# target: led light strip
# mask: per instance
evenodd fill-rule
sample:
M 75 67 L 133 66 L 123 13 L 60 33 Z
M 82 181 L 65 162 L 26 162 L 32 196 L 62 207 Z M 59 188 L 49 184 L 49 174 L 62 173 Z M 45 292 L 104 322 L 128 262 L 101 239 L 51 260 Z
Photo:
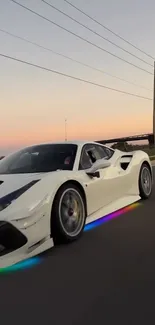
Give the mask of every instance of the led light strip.
M 90 223 L 85 226 L 84 231 L 88 231 L 100 225 L 118 217 L 123 214 L 133 210 L 141 205 L 140 204 L 139 202 L 126 207 L 119 210 L 101 218 Z M 16 271 L 24 269 L 27 269 L 39 264 L 43 261 L 43 258 L 36 256 L 20 262 L 16 264 L 4 268 L 0 268 L 0 273 L 7 273 Z
M 27 269 L 32 267 L 38 264 L 40 264 L 43 259 L 39 257 L 36 256 L 20 262 L 16 264 L 6 267 L 2 268 L 0 268 L 0 273 L 7 273 L 17 271 L 23 269 Z
M 101 218 L 94 221 L 89 224 L 86 225 L 84 229 L 84 231 L 88 231 L 96 227 L 113 219 L 118 217 L 123 214 L 133 210 L 134 209 L 140 206 L 140 204 L 141 203 L 137 202 L 133 204 L 121 209 L 107 215 L 108 216 L 101 217 Z

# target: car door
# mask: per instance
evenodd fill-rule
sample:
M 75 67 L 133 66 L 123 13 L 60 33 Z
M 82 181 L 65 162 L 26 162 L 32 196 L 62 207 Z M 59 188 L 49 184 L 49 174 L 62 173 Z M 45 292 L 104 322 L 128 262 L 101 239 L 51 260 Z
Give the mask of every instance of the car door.
M 135 191 L 135 184 L 133 183 L 133 179 L 130 166 L 130 162 L 132 161 L 132 155 L 133 154 L 120 152 L 121 153 L 117 153 L 116 159 L 114 156 L 114 159 L 113 164 L 116 170 L 118 170 L 119 177 L 119 181 L 118 192 L 121 197 L 130 195 L 134 195 Z M 137 181 L 137 185 L 138 187 L 138 183 Z M 136 183 L 136 180 L 135 181 Z
M 115 192 L 114 187 L 117 188 L 116 187 L 113 183 L 113 178 L 111 177 L 111 173 L 110 171 L 112 167 L 111 166 L 103 169 L 99 169 L 100 176 L 99 178 L 95 177 L 89 177 L 86 173 L 87 169 L 89 169 L 96 160 L 103 158 L 109 159 L 111 157 L 109 156 L 108 156 L 106 151 L 102 151 L 99 145 L 95 144 L 86 144 L 83 148 L 81 154 L 79 166 L 79 169 L 82 173 L 82 178 L 85 184 L 86 193 L 87 195 L 88 215 L 89 215 L 98 210 L 104 206 L 108 205 L 113 199 L 114 201 L 114 197 L 113 193 Z
M 121 168 L 120 163 L 120 158 L 116 152 L 115 154 L 115 150 L 112 149 L 102 145 L 97 145 L 96 149 L 99 153 L 101 158 L 109 159 L 111 162 L 111 164 L 110 169 L 109 167 L 106 171 L 105 179 L 106 177 L 109 181 L 109 184 L 112 183 L 112 189 L 110 197 L 112 202 L 121 198 L 127 194 L 127 188 L 131 185 L 129 185 L 131 181 L 127 175 L 127 173 Z
M 99 159 L 103 158 L 110 161 L 111 163 L 110 167 L 105 169 L 102 169 L 100 172 L 103 176 L 104 181 L 107 181 L 107 188 L 108 200 L 108 204 L 117 200 L 118 198 L 119 200 L 122 196 L 123 190 L 123 186 L 125 177 L 120 177 L 120 170 L 119 166 L 112 163 L 112 157 L 115 156 L 115 152 L 114 150 L 102 145 L 96 144 L 95 147 L 97 153 L 98 151 L 98 155 Z

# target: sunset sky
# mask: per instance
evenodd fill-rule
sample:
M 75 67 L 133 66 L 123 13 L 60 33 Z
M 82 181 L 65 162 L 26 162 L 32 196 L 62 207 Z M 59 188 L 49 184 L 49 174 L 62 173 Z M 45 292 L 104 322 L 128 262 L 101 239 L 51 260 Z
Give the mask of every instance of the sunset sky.
M 152 132 L 152 101 L 129 96 L 73 80 L 0 57 L 0 154 L 5 154 L 22 146 L 40 142 L 64 140 L 65 134 L 64 122 L 67 117 L 67 133 L 68 139 L 83 139 L 94 140 L 143 133 Z M 0 53 L 8 55 L 68 74 L 110 87 L 152 98 L 153 76 L 135 68 L 80 40 L 55 26 L 12 3 L 8 0 L 0 0 L 0 28 L 48 48 L 111 74 L 115 75 L 150 89 L 146 90 L 121 81 L 73 62 L 30 44 L 0 32 Z M 74 4 L 120 35 L 151 55 L 155 57 L 155 21 L 154 17 L 155 7 L 155 0 L 144 1 L 138 0 L 107 0 L 69 0 Z M 153 73 L 153 68 L 110 44 L 65 17 L 39 0 L 16 0 L 24 5 L 69 29 L 92 42 Z M 137 51 L 78 12 L 62 0 L 46 0 L 109 39 L 150 63 L 154 61 Z

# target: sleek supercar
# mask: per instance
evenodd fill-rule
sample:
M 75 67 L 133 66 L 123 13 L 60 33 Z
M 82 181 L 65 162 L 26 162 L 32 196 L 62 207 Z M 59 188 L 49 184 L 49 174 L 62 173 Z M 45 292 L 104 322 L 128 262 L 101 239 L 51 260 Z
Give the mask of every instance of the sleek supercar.
M 38 254 L 50 248 L 57 243 L 61 243 L 70 242 L 80 237 L 86 224 L 91 222 L 132 203 L 141 199 L 147 199 L 151 195 L 152 189 L 152 168 L 148 155 L 142 151 L 124 152 L 112 149 L 95 142 L 76 142 L 71 142 L 43 144 L 27 147 L 6 157 L 0 161 L 0 267 L 5 267 L 27 258 Z

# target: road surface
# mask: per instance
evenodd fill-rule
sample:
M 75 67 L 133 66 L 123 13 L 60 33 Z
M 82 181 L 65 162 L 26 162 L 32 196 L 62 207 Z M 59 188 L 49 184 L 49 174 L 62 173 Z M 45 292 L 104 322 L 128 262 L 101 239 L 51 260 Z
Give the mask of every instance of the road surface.
M 90 231 L 85 233 L 81 239 L 74 244 L 56 248 L 44 254 L 44 261 L 40 264 L 31 269 L 9 274 L 0 274 L 0 323 L 3 325 L 32 325 L 103 325 L 101 324 L 109 325 L 113 324 L 126 325 L 148 325 L 155 324 L 155 206 L 155 187 L 152 198 L 144 203 L 139 207 Z

